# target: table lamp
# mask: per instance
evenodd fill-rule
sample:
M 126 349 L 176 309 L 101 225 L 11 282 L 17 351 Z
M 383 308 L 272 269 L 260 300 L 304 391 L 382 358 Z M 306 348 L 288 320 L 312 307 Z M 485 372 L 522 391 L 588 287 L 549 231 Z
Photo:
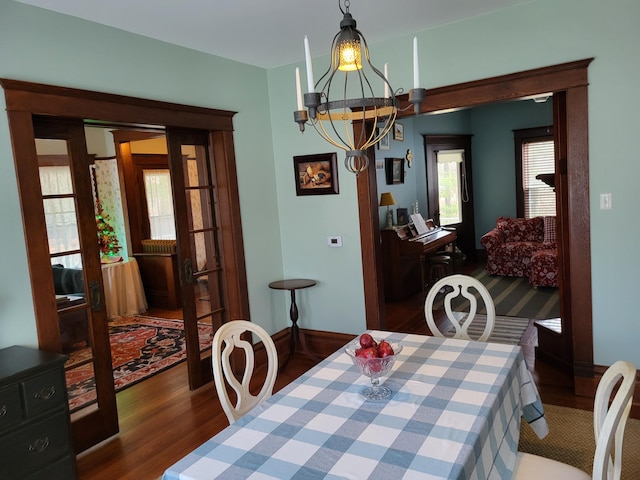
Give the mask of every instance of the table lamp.
M 395 200 L 391 192 L 386 192 L 381 194 L 380 206 L 387 206 L 387 221 L 386 228 L 390 230 L 393 226 L 393 217 L 391 211 L 389 207 L 396 204 Z

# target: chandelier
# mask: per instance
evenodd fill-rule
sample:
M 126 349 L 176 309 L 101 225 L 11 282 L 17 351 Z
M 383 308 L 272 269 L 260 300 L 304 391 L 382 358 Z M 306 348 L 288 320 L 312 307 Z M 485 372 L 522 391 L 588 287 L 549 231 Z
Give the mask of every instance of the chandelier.
M 294 113 L 294 119 L 304 133 L 305 125 L 308 121 L 326 141 L 346 152 L 345 168 L 356 175 L 367 169 L 369 163 L 367 153 L 367 149 L 375 145 L 388 134 L 394 124 L 398 110 L 396 95 L 389 82 L 386 63 L 383 73 L 371 63 L 368 46 L 365 38 L 356 27 L 356 21 L 349 12 L 350 0 L 344 0 L 344 10 L 339 0 L 338 5 L 343 15 L 339 31 L 334 38 L 331 47 L 331 61 L 330 66 L 318 82 L 314 83 L 313 72 L 308 37 L 304 39 L 308 92 L 304 94 L 304 108 L 301 93 L 299 68 L 296 69 L 297 109 Z M 418 87 L 417 70 L 417 40 L 414 38 L 414 87 L 409 93 L 409 99 L 417 113 L 427 91 Z M 350 129 L 354 122 L 362 122 L 362 127 L 357 135 Z M 384 87 L 384 96 L 375 96 L 374 85 Z

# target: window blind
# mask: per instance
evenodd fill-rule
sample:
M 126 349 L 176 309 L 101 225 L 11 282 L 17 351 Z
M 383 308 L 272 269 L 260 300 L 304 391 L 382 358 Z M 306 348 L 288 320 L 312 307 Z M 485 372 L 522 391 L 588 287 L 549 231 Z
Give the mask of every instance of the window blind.
M 532 141 L 523 143 L 522 148 L 522 164 L 525 213 L 525 217 L 529 218 L 537 216 L 556 216 L 556 208 L 555 193 L 553 188 L 535 177 L 540 174 L 549 174 L 555 172 L 554 149 L 554 141 Z

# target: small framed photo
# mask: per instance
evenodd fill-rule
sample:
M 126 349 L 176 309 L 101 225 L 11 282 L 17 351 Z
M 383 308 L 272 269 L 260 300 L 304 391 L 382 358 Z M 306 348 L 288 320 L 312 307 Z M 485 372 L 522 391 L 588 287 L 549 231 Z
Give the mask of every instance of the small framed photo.
M 386 183 L 387 185 L 394 184 L 404 184 L 404 158 L 385 158 L 385 167 Z
M 403 226 L 409 223 L 409 219 L 408 210 L 407 208 L 397 208 L 396 211 L 397 225 L 399 226 Z
M 390 148 L 390 132 L 388 132 L 378 143 L 378 149 L 381 150 L 389 150 Z
M 306 195 L 338 194 L 337 153 L 333 153 L 293 156 L 296 187 L 296 192 L 297 196 Z
M 395 123 L 393 129 L 393 136 L 394 140 L 399 141 L 403 141 L 404 139 L 404 128 L 403 124 L 396 122 Z

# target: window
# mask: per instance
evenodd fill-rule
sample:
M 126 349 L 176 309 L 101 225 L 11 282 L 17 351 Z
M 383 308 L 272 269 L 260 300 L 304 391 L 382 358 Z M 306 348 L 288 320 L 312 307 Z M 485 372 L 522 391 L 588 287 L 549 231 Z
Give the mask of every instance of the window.
M 538 216 L 556 216 L 556 198 L 553 180 L 555 171 L 555 162 L 553 132 L 551 126 L 542 128 L 515 130 L 516 165 L 517 213 L 519 217 L 531 218 Z
M 145 169 L 143 172 L 145 191 L 150 228 L 150 233 L 151 239 L 175 240 L 176 238 L 174 215 L 170 173 L 168 169 Z
M 463 184 L 460 165 L 462 164 L 464 157 L 464 150 L 444 150 L 436 152 L 437 160 L 438 190 L 439 198 L 440 226 L 462 223 L 462 192 Z

